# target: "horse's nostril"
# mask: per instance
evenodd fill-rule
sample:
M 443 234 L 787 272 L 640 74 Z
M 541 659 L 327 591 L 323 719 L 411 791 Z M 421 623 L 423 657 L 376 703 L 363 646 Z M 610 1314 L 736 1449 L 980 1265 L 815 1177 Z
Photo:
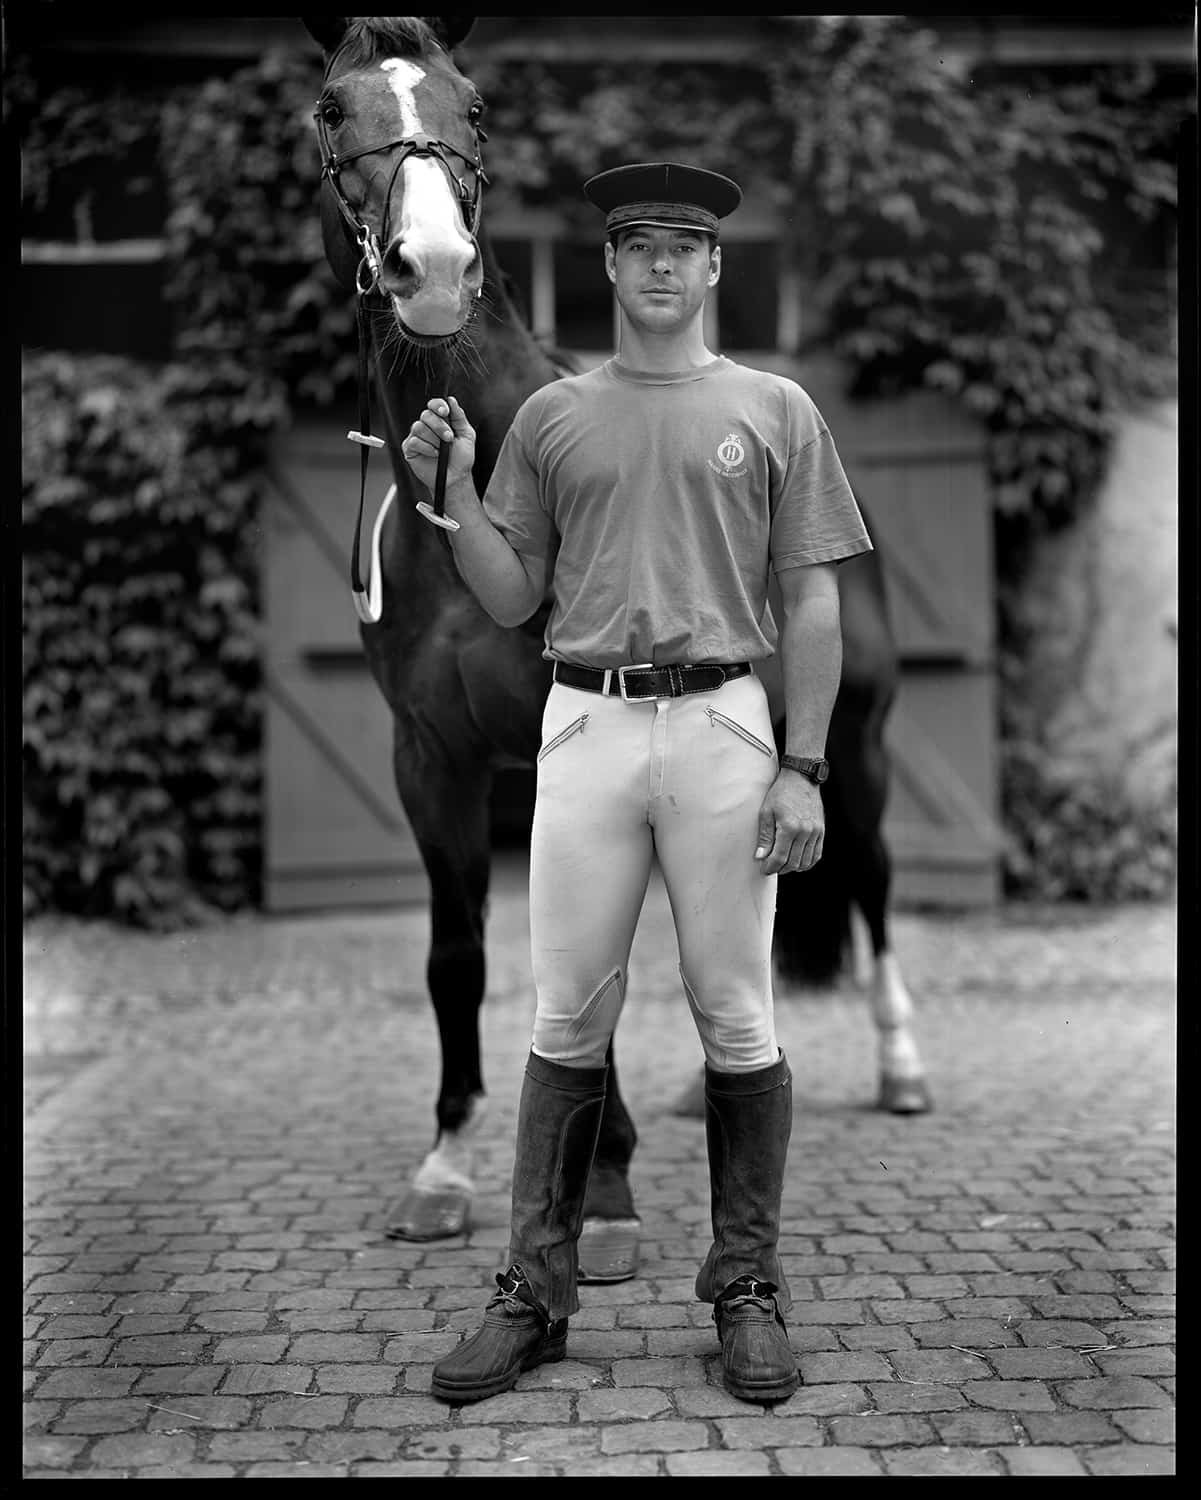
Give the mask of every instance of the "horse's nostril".
M 396 241 L 385 253 L 382 263 L 382 279 L 388 291 L 399 297 L 408 298 L 416 294 L 425 278 L 419 257 Z

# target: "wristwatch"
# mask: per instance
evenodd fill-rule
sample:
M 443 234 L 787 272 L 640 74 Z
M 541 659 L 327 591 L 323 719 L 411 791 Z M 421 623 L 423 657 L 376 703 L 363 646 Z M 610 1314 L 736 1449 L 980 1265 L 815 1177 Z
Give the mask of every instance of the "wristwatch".
M 829 778 L 829 762 L 823 758 L 815 758 L 799 757 L 785 754 L 780 757 L 780 766 L 798 772 L 816 785 L 821 785 Z

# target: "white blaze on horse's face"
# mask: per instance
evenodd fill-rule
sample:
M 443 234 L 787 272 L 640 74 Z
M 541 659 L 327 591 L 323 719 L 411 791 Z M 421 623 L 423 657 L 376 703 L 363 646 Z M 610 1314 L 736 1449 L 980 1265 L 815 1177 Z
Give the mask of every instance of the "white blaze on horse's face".
M 402 164 L 401 181 L 393 192 L 391 240 L 384 250 L 383 284 L 405 329 L 426 337 L 445 337 L 458 331 L 466 322 L 483 274 L 478 250 L 465 225 L 461 207 L 443 166 L 435 158 L 411 156 Z M 435 121 L 423 121 L 419 92 L 427 70 L 409 59 L 388 58 L 378 68 L 401 114 L 397 134 L 407 137 L 425 133 L 437 140 L 442 134 Z
M 388 59 L 379 64 L 400 107 L 402 133 L 407 137 L 422 132 L 422 125 L 415 105 L 414 90 L 425 76 L 425 70 L 412 61 L 401 59 Z

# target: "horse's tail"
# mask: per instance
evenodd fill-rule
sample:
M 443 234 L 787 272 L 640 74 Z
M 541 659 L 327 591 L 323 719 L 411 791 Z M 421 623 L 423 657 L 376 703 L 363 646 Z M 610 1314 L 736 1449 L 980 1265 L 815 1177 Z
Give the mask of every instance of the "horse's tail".
M 830 796 L 827 782 L 824 855 L 810 871 L 781 876 L 777 883 L 777 902 L 773 943 L 774 962 L 781 981 L 806 986 L 830 986 L 849 965 L 853 955 L 851 921 L 853 898 L 845 854 L 846 830 L 836 793 Z
M 826 829 L 821 860 L 809 871 L 779 877 L 774 942 L 775 964 L 782 980 L 811 985 L 830 985 L 853 966 L 852 908 L 862 916 L 874 953 L 879 954 L 887 945 L 888 904 L 891 879 L 891 858 L 882 832 L 891 763 L 883 732 L 898 688 L 898 658 L 888 620 L 878 553 L 869 553 L 844 563 L 840 584 L 844 646 L 842 678 L 826 738 L 831 772 L 822 790 Z M 778 750 L 783 750 L 785 727 L 783 716 L 774 727 Z

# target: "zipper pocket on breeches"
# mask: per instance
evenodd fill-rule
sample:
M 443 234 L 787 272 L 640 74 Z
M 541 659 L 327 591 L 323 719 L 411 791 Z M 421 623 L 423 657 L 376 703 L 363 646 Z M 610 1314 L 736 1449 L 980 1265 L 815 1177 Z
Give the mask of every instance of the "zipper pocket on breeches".
M 715 726 L 719 723 L 723 725 L 768 756 L 774 758 L 775 751 L 758 737 L 735 721 L 709 705 L 706 712 L 710 720 L 711 725 Z
M 537 758 L 538 764 L 549 754 L 577 732 L 582 732 L 591 714 L 585 712 L 559 732 L 540 749 Z

